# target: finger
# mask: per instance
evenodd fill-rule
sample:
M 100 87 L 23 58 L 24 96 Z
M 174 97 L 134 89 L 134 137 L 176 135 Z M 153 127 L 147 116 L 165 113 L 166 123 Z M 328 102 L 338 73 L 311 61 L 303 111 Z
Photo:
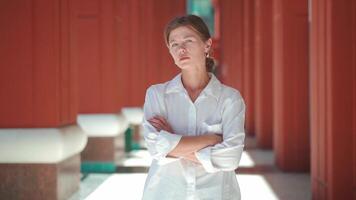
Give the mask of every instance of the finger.
M 164 129 L 165 130 L 169 132 L 172 132 L 171 127 L 170 125 L 164 117 L 157 116 L 157 119 L 160 120 L 161 123 L 163 123 Z
M 163 129 L 163 126 L 162 128 L 161 124 L 154 122 L 150 122 L 152 126 L 153 126 L 159 131 Z
M 155 118 L 162 122 L 164 124 L 168 124 L 167 120 L 163 117 L 159 116 L 155 116 Z
M 148 121 L 154 122 L 163 126 L 165 124 L 163 123 L 159 120 L 155 118 L 153 118 Z
M 164 127 L 167 129 L 165 130 L 171 131 L 171 127 L 167 120 L 165 118 L 161 117 L 159 118 L 161 122 L 164 122 Z
M 163 130 L 170 132 L 172 132 L 171 128 L 167 121 L 166 121 L 164 117 L 156 116 L 152 118 L 149 121 L 153 122 L 160 125 L 160 129 Z
M 170 127 L 165 124 L 162 124 L 162 122 L 157 120 L 158 121 L 152 120 L 150 123 L 154 124 L 157 128 L 156 128 L 158 131 L 163 130 L 170 132 L 172 132 Z
M 151 125 L 152 124 L 156 126 L 162 126 L 159 122 L 155 121 L 151 120 L 153 121 L 149 121 Z
M 153 125 L 152 125 L 156 130 L 157 131 L 161 131 L 162 130 L 159 126 Z

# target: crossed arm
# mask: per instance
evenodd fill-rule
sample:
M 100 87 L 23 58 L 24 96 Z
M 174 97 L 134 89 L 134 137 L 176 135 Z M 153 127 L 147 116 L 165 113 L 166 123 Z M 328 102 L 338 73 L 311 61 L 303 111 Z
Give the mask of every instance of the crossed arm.
M 218 135 L 213 133 L 205 134 L 201 136 L 183 136 L 174 133 L 171 127 L 164 118 L 158 116 L 164 116 L 165 110 L 164 104 L 163 89 L 160 85 L 148 88 L 146 95 L 144 109 L 144 116 L 143 125 L 145 129 L 145 140 L 149 151 L 152 157 L 158 161 L 158 163 L 163 165 L 172 161 L 171 159 L 166 159 L 166 157 L 176 157 L 189 160 L 200 163 L 208 173 L 214 173 L 220 171 L 231 171 L 237 168 L 243 151 L 245 134 L 244 131 L 244 123 L 245 105 L 243 100 L 238 92 L 230 91 L 231 95 L 224 100 L 223 111 L 221 116 L 222 124 L 221 131 L 223 131 L 224 139 L 222 139 L 222 135 Z
M 210 135 L 192 136 L 183 136 L 177 145 L 172 151 L 168 153 L 168 156 L 175 157 L 182 157 L 185 159 L 198 163 L 200 163 L 196 157 L 194 153 L 199 150 L 204 148 L 208 146 L 213 146 L 218 143 L 222 142 L 222 136 L 217 134 L 208 134 Z M 156 128 L 157 132 L 158 131 L 164 130 L 172 134 L 174 134 L 173 130 L 169 124 L 166 120 L 166 119 L 160 116 L 156 116 L 152 118 L 147 120 L 152 126 Z

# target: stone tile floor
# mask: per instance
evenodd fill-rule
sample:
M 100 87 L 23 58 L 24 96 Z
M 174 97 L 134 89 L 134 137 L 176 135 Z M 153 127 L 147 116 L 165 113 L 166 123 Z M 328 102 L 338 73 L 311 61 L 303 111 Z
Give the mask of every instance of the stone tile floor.
M 263 150 L 255 148 L 255 139 L 252 137 L 246 137 L 246 147 L 241 159 L 239 168 L 237 170 L 237 177 L 240 187 L 242 200 L 255 200 L 259 199 L 268 200 L 306 200 L 311 199 L 311 186 L 309 173 L 284 173 L 274 166 L 274 156 L 273 151 L 267 150 Z M 82 177 L 80 190 L 71 197 L 70 200 L 109 200 L 113 199 L 134 200 L 141 199 L 142 192 L 148 168 L 150 164 L 151 160 L 146 150 L 136 150 L 125 156 L 126 158 L 117 163 L 117 173 L 113 174 L 88 174 Z

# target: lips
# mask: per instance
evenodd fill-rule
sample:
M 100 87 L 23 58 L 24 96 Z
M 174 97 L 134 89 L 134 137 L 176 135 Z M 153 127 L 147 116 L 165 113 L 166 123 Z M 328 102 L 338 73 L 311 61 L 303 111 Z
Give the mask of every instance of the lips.
M 183 56 L 185 57 L 181 57 L 179 60 L 181 61 L 186 60 L 191 58 L 187 56 Z

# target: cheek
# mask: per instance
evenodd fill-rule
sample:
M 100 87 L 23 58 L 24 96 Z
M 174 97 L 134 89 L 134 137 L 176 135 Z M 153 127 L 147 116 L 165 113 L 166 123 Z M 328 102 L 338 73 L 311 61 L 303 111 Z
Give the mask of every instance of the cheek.
M 205 52 L 204 51 L 200 49 L 196 49 L 194 52 L 194 55 L 195 59 L 201 60 L 201 59 L 205 58 Z
M 198 45 L 193 45 L 195 46 L 192 46 L 188 49 L 190 49 L 190 53 L 191 51 L 195 56 L 199 56 L 200 57 L 201 55 L 205 55 L 205 49 L 202 47 Z
M 177 56 L 173 53 L 171 51 L 169 52 L 170 54 L 174 61 L 175 60 L 177 59 Z

